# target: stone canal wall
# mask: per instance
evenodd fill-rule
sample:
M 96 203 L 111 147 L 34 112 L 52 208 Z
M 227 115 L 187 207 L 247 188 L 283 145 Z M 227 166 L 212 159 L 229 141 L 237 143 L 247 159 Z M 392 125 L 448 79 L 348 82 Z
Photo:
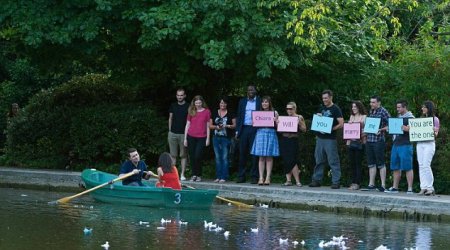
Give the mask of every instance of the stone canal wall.
M 386 218 L 400 218 L 421 221 L 441 221 L 450 222 L 450 196 L 444 195 L 429 196 L 409 195 L 405 193 L 392 194 L 364 191 L 350 191 L 344 188 L 337 190 L 326 187 L 314 188 L 293 186 L 289 187 L 283 187 L 279 184 L 272 184 L 268 186 L 260 186 L 248 184 L 237 184 L 233 182 L 228 182 L 224 184 L 217 184 L 210 181 L 206 181 L 198 183 L 185 182 L 195 188 L 210 189 L 216 189 L 220 191 L 220 196 L 256 205 L 267 204 L 271 207 L 298 209 L 316 211 L 323 211 L 339 213 L 349 213 L 364 216 L 376 216 Z M 28 188 L 53 191 L 60 191 L 81 192 L 79 185 L 81 183 L 80 172 L 76 172 L 52 170 L 40 170 L 0 167 L 0 187 L 23 188 Z

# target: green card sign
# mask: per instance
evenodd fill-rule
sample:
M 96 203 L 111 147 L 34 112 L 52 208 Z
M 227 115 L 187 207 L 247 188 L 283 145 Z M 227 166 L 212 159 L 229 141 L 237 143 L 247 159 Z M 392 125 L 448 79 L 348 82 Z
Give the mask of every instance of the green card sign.
M 411 142 L 416 141 L 427 141 L 434 140 L 434 130 L 433 119 L 434 118 L 431 117 L 427 118 L 423 118 L 409 119 L 408 122 L 410 128 L 409 133 L 410 140 Z

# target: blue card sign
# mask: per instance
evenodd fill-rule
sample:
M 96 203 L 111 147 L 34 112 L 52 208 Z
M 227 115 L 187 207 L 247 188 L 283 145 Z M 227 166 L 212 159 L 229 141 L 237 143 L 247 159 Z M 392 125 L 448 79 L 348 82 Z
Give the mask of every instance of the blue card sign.
M 389 118 L 388 121 L 388 128 L 389 134 L 403 134 L 402 125 L 403 127 L 403 118 Z
M 370 133 L 377 134 L 378 132 L 381 121 L 381 118 L 366 117 L 365 124 L 363 132 L 366 133 Z
M 329 117 L 320 116 L 318 115 L 314 115 L 313 118 L 311 126 L 311 130 L 319 132 L 321 132 L 329 134 L 331 133 L 333 125 L 333 118 Z

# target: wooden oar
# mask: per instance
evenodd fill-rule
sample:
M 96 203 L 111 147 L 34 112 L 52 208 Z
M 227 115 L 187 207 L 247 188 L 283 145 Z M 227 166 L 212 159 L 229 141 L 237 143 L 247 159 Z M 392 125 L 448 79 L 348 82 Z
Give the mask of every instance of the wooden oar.
M 249 205 L 241 202 L 230 200 L 226 198 L 220 196 L 216 196 L 216 198 L 226 202 L 228 202 L 235 205 L 239 207 L 249 208 L 253 208 L 254 207 L 253 205 Z M 195 189 L 194 187 L 184 184 L 181 185 L 190 189 Z
M 127 178 L 135 174 L 132 172 L 131 172 L 114 179 L 113 180 L 97 186 L 90 189 L 84 191 L 80 193 L 67 197 L 62 198 L 56 201 L 50 202 L 48 203 L 51 204 L 57 204 L 66 203 L 73 199 L 78 197 L 96 190 L 100 188 L 104 187 L 113 183 Z

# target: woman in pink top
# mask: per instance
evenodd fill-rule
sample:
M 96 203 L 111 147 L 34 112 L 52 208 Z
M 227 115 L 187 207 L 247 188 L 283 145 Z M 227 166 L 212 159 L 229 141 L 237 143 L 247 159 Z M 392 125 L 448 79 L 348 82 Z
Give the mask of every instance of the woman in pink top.
M 205 146 L 209 146 L 210 142 L 210 133 L 209 126 L 211 115 L 211 113 L 206 104 L 202 96 L 197 95 L 192 100 L 188 110 L 187 123 L 186 122 L 184 144 L 188 149 L 190 159 L 192 168 L 193 175 L 190 181 L 201 181 L 202 169 L 201 161 L 203 153 Z

